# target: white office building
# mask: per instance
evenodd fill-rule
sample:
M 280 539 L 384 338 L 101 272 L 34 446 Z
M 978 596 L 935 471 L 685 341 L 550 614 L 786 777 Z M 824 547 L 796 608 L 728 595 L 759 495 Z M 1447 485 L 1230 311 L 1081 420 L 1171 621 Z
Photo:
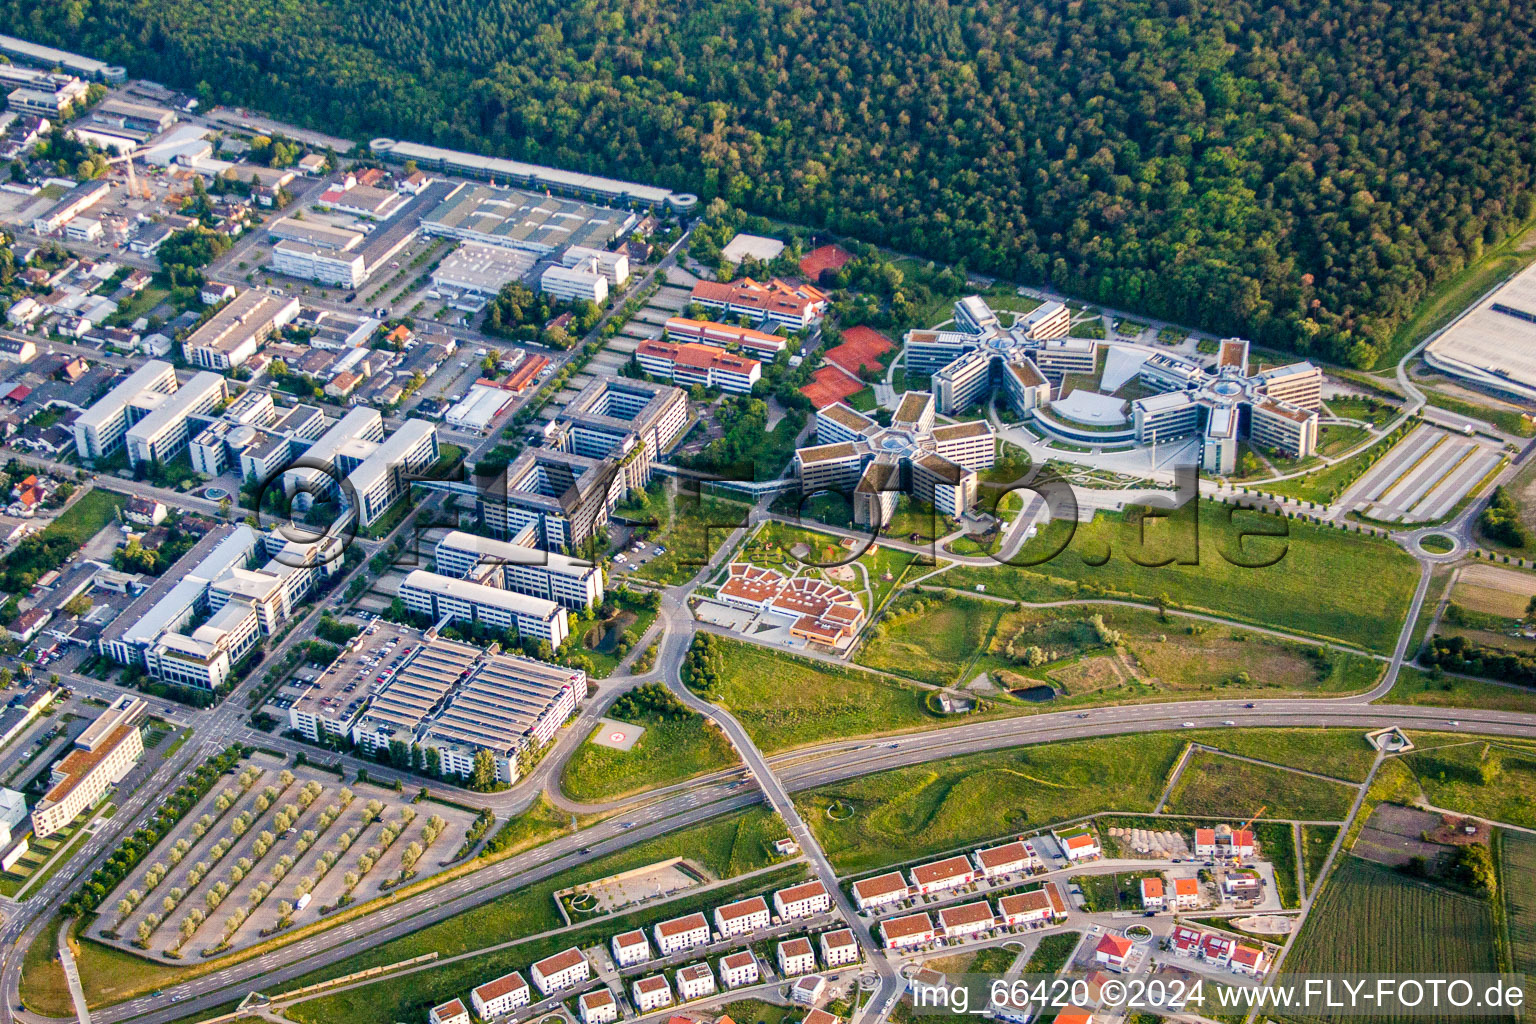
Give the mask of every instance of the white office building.
M 559 300 L 568 301 L 584 300 L 599 304 L 605 301 L 609 292 L 608 281 L 594 259 L 586 259 L 570 267 L 552 266 L 546 269 L 540 277 L 540 290 Z

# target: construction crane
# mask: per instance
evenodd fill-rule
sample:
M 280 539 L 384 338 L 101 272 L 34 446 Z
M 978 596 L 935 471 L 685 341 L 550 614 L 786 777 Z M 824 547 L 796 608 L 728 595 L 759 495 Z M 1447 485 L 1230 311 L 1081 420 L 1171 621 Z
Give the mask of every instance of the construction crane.
M 126 164 L 129 190 L 130 195 L 147 200 L 152 198 L 152 194 L 147 183 L 141 183 L 136 174 L 134 166 L 134 160 L 148 150 L 144 148 L 138 148 L 116 157 L 110 158 L 106 162 L 110 165 L 122 162 Z
M 1236 841 L 1236 833 L 1248 830 L 1254 821 L 1267 810 L 1267 805 L 1263 805 L 1255 812 L 1235 831 L 1233 847 L 1234 851 L 1234 867 L 1242 867 L 1242 855 Z

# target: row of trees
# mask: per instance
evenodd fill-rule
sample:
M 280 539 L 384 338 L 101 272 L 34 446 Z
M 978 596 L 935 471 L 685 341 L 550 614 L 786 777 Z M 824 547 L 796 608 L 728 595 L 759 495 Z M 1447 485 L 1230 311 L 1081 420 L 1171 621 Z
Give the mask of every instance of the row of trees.
M 248 750 L 237 743 L 207 760 L 188 775 L 187 779 L 166 798 L 146 823 L 121 842 L 108 859 L 89 876 L 64 904 L 63 911 L 67 916 L 78 916 L 94 909 L 164 837 L 176 823 L 208 793 L 221 775 L 232 768 Z

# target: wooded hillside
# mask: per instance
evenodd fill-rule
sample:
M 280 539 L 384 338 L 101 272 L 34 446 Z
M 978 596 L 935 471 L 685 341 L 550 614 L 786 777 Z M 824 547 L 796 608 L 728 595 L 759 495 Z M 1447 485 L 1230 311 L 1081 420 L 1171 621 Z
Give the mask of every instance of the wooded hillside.
M 1074 0 L 908 0 L 421 0 L 0 0 L 10 31 L 128 65 L 133 72 L 198 90 L 208 100 L 252 104 L 332 133 L 410 138 L 653 182 L 1023 281 L 1045 281 L 1084 297 L 1361 365 L 1370 363 L 1424 292 L 1531 216 L 1536 112 L 1536 6 L 1517 0 Z

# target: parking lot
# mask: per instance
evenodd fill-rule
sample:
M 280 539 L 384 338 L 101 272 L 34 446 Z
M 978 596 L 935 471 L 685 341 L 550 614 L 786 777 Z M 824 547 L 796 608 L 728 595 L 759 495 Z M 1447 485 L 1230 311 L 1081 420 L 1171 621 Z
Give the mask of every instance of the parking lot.
M 1493 443 L 1453 433 L 1428 425 L 1419 425 L 1362 475 L 1341 501 L 1345 508 L 1355 507 L 1371 518 L 1393 522 L 1427 522 L 1444 518 L 1481 481 L 1500 464 L 1504 454 Z
M 400 879 L 411 848 L 421 850 L 410 878 L 415 881 L 441 871 L 456 853 L 474 816 L 468 811 L 428 801 L 414 803 L 402 794 L 366 783 L 347 783 L 312 766 L 285 767 L 284 762 L 258 752 L 221 780 L 104 903 L 92 936 L 142 955 L 194 961 L 206 951 L 243 948 L 283 929 L 311 923 L 338 904 L 369 900 Z M 441 830 L 429 845 L 423 832 L 440 820 Z M 292 909 L 285 920 L 284 903 Z

